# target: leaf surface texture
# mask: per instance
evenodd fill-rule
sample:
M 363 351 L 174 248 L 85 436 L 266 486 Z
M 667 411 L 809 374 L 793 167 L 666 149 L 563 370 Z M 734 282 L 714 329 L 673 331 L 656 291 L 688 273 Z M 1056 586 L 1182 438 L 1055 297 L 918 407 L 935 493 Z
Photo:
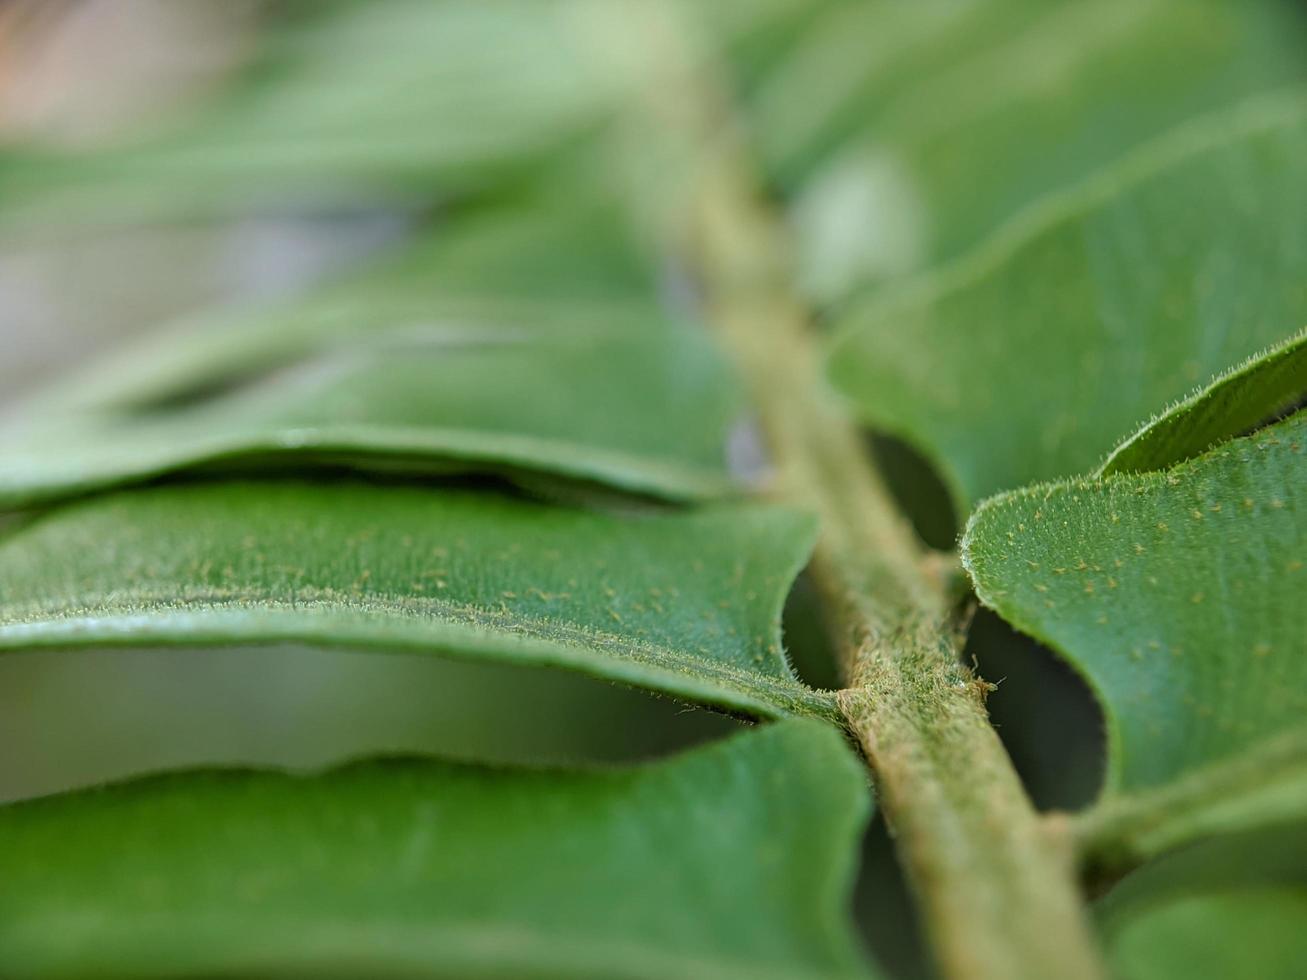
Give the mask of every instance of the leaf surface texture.
M 779 609 L 811 546 L 814 529 L 808 517 L 763 505 L 726 505 L 689 512 L 657 511 L 619 515 L 550 506 L 484 491 L 277 480 L 182 485 L 122 492 L 68 505 L 13 531 L 0 544 L 0 646 L 11 649 L 126 644 L 197 646 L 289 640 L 362 648 L 396 649 L 562 667 L 765 716 L 800 711 L 834 715 L 831 699 L 796 680 L 781 649 Z
M 869 808 L 863 773 L 837 733 L 814 722 L 779 723 L 646 767 L 598 772 L 507 770 L 414 759 L 362 762 L 309 777 L 235 770 L 169 775 L 10 806 L 0 811 L 0 964 L 6 977 L 300 976 L 661 977 L 672 975 L 732 978 L 866 976 L 844 910 L 852 882 L 851 855 Z
M 965 260 L 893 297 L 869 302 L 848 314 L 832 355 L 831 375 L 871 423 L 904 436 L 937 463 L 961 513 L 992 492 L 1093 470 L 1126 433 L 1218 372 L 1290 336 L 1307 322 L 1307 290 L 1300 272 L 1307 259 L 1307 229 L 1295 216 L 1307 212 L 1307 104 L 1298 96 L 1276 96 L 1194 124 L 1168 136 L 1083 188 L 1049 203 L 1012 226 Z
M 1109 766 L 1107 797 L 1158 787 L 1197 774 L 1301 728 L 1307 685 L 1307 636 L 1302 629 L 1301 606 L 1307 563 L 1307 498 L 1307 415 L 1299 414 L 1167 470 L 1038 486 L 995 497 L 976 512 L 964 539 L 964 557 L 982 600 L 1019 628 L 1065 654 L 1098 693 L 1108 718 Z

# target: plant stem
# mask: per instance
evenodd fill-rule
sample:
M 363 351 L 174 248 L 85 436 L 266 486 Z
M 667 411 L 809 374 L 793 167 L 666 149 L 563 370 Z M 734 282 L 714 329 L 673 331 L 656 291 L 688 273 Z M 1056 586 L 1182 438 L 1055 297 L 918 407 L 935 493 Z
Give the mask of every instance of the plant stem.
M 685 47 L 686 27 L 653 16 L 638 26 L 647 50 L 656 51 L 656 71 L 633 145 L 651 148 L 646 125 L 654 124 L 662 168 L 678 175 L 650 174 L 645 182 L 673 189 L 655 194 L 665 229 L 685 233 L 704 288 L 708 312 L 749 384 L 776 468 L 776 490 L 783 499 L 817 512 L 822 530 L 811 567 L 842 656 L 848 687 L 839 693 L 839 707 L 868 759 L 942 975 L 960 980 L 1087 979 L 1103 973 L 1086 923 L 1068 839 L 1037 816 L 984 710 L 985 687 L 957 660 L 961 634 L 953 620 L 944 563 L 923 549 L 868 461 L 861 436 L 826 387 L 809 319 L 793 289 L 782 222 L 763 200 L 741 140 L 736 139 L 723 96 L 725 88 L 707 75 L 707 60 Z
M 706 172 L 700 206 L 699 255 L 705 275 L 711 319 L 718 325 L 749 381 L 777 465 L 780 495 L 819 514 L 823 531 L 811 565 L 845 662 L 849 685 L 839 696 L 840 707 L 872 766 L 880 801 L 922 910 L 926 931 L 942 975 L 954 978 L 1087 978 L 1101 975 L 1098 956 L 1088 934 L 1069 843 L 1036 815 L 983 708 L 985 688 L 958 660 L 960 633 L 952 617 L 939 563 L 923 551 L 868 462 L 861 438 L 824 386 L 807 318 L 789 290 L 777 224 L 753 193 L 748 173 L 724 153 L 715 169 Z
M 749 385 L 777 469 L 776 490 L 783 499 L 816 512 L 823 530 L 811 565 L 844 662 L 848 687 L 838 694 L 842 713 L 870 763 L 882 807 L 923 914 L 926 932 L 942 975 L 959 980 L 999 980 L 1100 977 L 1102 971 L 1078 890 L 1069 838 L 1035 813 L 984 711 L 985 687 L 958 660 L 961 633 L 953 617 L 944 562 L 924 551 L 869 462 L 859 433 L 826 386 L 809 318 L 792 287 L 783 224 L 759 194 L 754 169 L 732 125 L 725 86 L 710 76 L 710 61 L 686 43 L 687 27 L 656 15 L 622 23 L 624 33 L 636 30 L 655 65 L 634 143 L 641 158 L 654 153 L 675 178 L 645 170 L 644 191 L 661 181 L 664 230 L 687 237 L 706 296 L 707 310 Z

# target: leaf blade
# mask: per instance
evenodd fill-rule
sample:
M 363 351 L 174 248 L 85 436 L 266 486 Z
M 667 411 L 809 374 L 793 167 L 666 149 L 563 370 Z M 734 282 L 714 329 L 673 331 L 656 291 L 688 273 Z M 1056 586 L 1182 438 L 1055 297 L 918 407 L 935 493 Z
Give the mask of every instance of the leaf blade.
M 823 23 L 798 43 L 793 62 L 758 108 L 759 128 L 777 131 L 764 145 L 782 179 L 798 186 L 796 216 L 806 280 L 819 300 L 834 301 L 955 259 L 976 247 L 1013 215 L 1047 195 L 1075 185 L 1172 126 L 1254 95 L 1307 80 L 1301 49 L 1306 24 L 1297 12 L 1276 3 L 1111 2 L 1083 8 L 1005 1 L 924 8 L 878 8 L 851 14 L 835 3 Z
M 970 257 L 890 297 L 871 301 L 848 314 L 830 355 L 830 375 L 867 421 L 901 435 L 927 454 L 945 477 L 961 514 L 990 493 L 1094 469 L 1120 438 L 1160 406 L 1182 396 L 1201 380 L 1280 340 L 1307 321 L 1307 302 L 1298 273 L 1307 245 L 1300 223 L 1286 218 L 1304 191 L 1297 177 L 1307 159 L 1307 104 L 1297 93 L 1255 100 L 1171 134 L 1083 188 L 1051 201 L 1016 221 Z
M 198 467 L 233 469 L 272 462 L 312 469 L 322 460 L 362 469 L 441 473 L 452 470 L 555 477 L 674 500 L 723 496 L 742 482 L 730 456 L 745 426 L 745 403 L 738 380 L 701 326 L 665 313 L 646 264 L 621 226 L 592 202 L 566 199 L 543 206 L 477 212 L 401 249 L 375 268 L 272 309 L 219 312 L 135 348 L 11 408 L 0 432 L 0 506 L 19 507 Z
M 1167 855 L 1126 876 L 1098 903 L 1095 912 L 1117 971 L 1122 977 L 1146 978 L 1182 975 L 1198 978 L 1249 975 L 1290 978 L 1297 974 L 1304 954 L 1302 925 L 1307 915 L 1307 865 L 1303 856 L 1304 828 L 1301 823 L 1279 823 L 1202 842 Z
M 0 808 L 0 846 L 7 872 L 0 886 L 0 960 L 7 976 L 134 976 L 240 972 L 414 975 L 657 976 L 670 972 L 723 977 L 864 976 L 844 908 L 852 881 L 851 853 L 868 810 L 864 778 L 837 733 L 814 723 L 791 722 L 767 727 L 649 767 L 593 773 L 497 770 L 420 760 L 361 763 L 313 776 L 242 772 L 173 775 Z
M 1018 627 L 1059 650 L 1089 679 L 1108 715 L 1109 773 L 1106 797 L 1162 786 L 1292 729 L 1301 717 L 1302 620 L 1297 606 L 1307 523 L 1301 519 L 1306 415 L 1300 413 L 1252 435 L 1232 441 L 1163 473 L 1130 474 L 1035 487 L 994 498 L 976 511 L 964 540 L 964 557 L 981 599 Z
M 1098 471 L 1102 474 L 1162 469 L 1188 459 L 1226 440 L 1252 430 L 1300 402 L 1307 389 L 1307 330 L 1221 375 L 1205 387 L 1152 420 L 1114 450 Z
M 835 717 L 833 699 L 797 681 L 781 650 L 780 607 L 810 548 L 815 528 L 809 518 L 777 508 L 749 505 L 619 515 L 565 509 L 489 493 L 347 483 L 266 481 L 201 483 L 123 492 L 65 506 L 10 533 L 0 545 L 0 649 L 146 643 L 185 646 L 289 640 L 361 648 L 396 649 L 562 667 L 770 718 L 795 711 Z
M 339 4 L 267 26 L 251 64 L 187 117 L 137 131 L 95 151 L 79 153 L 37 148 L 9 155 L 0 177 L 8 225 L 22 229 L 186 220 L 244 213 L 359 207 L 421 208 L 438 199 L 501 185 L 580 141 L 607 117 L 629 89 L 628 79 L 594 55 L 575 26 L 575 5 L 564 2 L 485 5 L 455 1 L 434 6 L 412 0 L 388 0 L 366 9 Z

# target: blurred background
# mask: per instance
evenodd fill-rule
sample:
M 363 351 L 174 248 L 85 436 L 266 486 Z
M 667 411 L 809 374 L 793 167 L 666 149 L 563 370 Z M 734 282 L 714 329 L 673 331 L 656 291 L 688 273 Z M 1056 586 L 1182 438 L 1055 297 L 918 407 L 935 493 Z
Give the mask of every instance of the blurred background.
M 650 91 L 659 113 L 708 112 L 726 138 L 745 140 L 762 181 L 793 232 L 795 275 L 819 320 L 845 302 L 955 258 L 1040 196 L 1072 184 L 1190 115 L 1307 78 L 1304 13 L 1298 3 L 1134 0 L 1081 3 L 957 0 L 923 4 L 718 0 L 708 4 L 403 0 L 6 0 L 0 21 L 0 420 L 17 427 L 64 398 L 175 397 L 168 338 L 205 332 L 246 338 L 273 358 L 301 332 L 387 309 L 433 308 L 471 316 L 529 309 L 545 318 L 662 316 L 698 324 L 696 281 L 676 255 L 675 224 L 694 172 L 693 151 L 642 131 Z M 414 750 L 529 764 L 639 760 L 723 734 L 741 722 L 568 674 L 337 652 L 244 649 L 206 652 L 121 651 L 7 655 L 0 659 L 0 801 L 22 798 L 152 769 L 208 762 L 312 766 L 377 750 Z M 1000 732 L 1040 807 L 1076 808 L 1094 798 L 1101 772 L 1101 717 L 1081 683 L 1046 651 L 979 613 L 965 653 L 997 687 L 989 703 Z M 882 827 L 869 837 L 860 916 L 882 960 L 909 977 L 923 970 Z M 957 530 L 952 502 L 929 467 L 901 442 L 869 433 L 868 444 L 928 544 L 951 549 Z M 786 611 L 786 642 L 798 671 L 817 687 L 837 684 L 810 588 L 801 580 Z M 217 342 L 178 369 L 201 389 L 206 357 L 225 357 Z
M 0 5 L 0 132 L 6 221 L 0 220 L 0 404 L 11 418 L 33 411 L 25 396 L 143 335 L 191 329 L 190 320 L 216 310 L 258 311 L 303 295 L 441 227 L 447 216 L 477 212 L 484 175 L 553 136 L 554 112 L 572 114 L 558 147 L 584 139 L 592 95 L 563 89 L 578 80 L 550 77 L 556 52 L 540 50 L 543 15 L 517 3 L 498 14 L 474 11 L 475 4 L 409 2 L 370 4 L 139 0 L 17 1 Z M 0 658 L 0 800 L 18 799 L 147 770 L 209 762 L 314 766 L 373 751 L 430 751 L 477 760 L 546 763 L 637 760 L 723 733 L 736 724 L 726 718 L 569 674 L 435 661 L 425 658 L 284 649 L 184 653 L 151 650 L 22 654 Z M 228 160 L 191 163 L 159 159 L 193 142 Z M 481 121 L 468 99 L 489 102 L 512 119 Z M 498 103 L 556 84 L 539 106 Z M 503 81 L 504 92 L 481 91 L 497 70 L 525 76 Z M 219 136 L 227 124 L 242 130 L 240 146 Z M 500 174 L 506 193 L 524 178 Z M 469 44 L 518 50 L 459 51 Z

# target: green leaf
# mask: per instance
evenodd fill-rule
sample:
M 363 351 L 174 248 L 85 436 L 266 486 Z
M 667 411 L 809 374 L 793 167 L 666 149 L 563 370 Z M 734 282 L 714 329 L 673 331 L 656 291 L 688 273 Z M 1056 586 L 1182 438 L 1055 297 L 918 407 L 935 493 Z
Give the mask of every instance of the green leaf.
M 673 499 L 720 495 L 736 486 L 727 452 L 740 437 L 745 408 L 738 382 L 700 325 L 668 317 L 629 237 L 594 205 L 565 199 L 548 206 L 475 213 L 404 249 L 380 267 L 276 308 L 218 313 L 128 352 L 12 409 L 0 432 L 0 506 L 18 506 L 201 465 L 338 462 L 361 468 L 437 472 L 456 469 L 560 476 Z
M 1307 321 L 1307 289 L 1300 271 L 1307 260 L 1307 226 L 1296 217 L 1307 212 L 1307 101 L 1297 94 L 1254 102 L 1170 135 L 1091 184 L 1026 216 L 962 262 L 898 294 L 851 311 L 832 355 L 831 373 L 870 423 L 902 435 L 937 463 L 961 513 L 992 492 L 1093 470 L 1124 434 L 1206 378 L 1290 335 Z
M 1195 768 L 1158 787 L 1135 793 L 1110 793 L 1074 818 L 1073 832 L 1086 863 L 1102 877 L 1122 873 L 1194 841 L 1227 836 L 1307 816 L 1307 728 L 1299 724 L 1218 761 Z
M 1226 440 L 1251 430 L 1297 406 L 1307 391 L 1307 330 L 1288 341 L 1258 355 L 1215 379 L 1211 384 L 1171 408 L 1147 424 L 1114 451 L 1101 468 L 1100 473 L 1135 472 L 1166 468 L 1200 453 Z
M 188 484 L 122 492 L 67 505 L 0 538 L 0 649 L 162 644 L 189 647 L 288 640 L 361 649 L 387 649 L 568 668 L 757 716 L 802 712 L 835 717 L 832 696 L 806 688 L 795 678 L 780 647 L 780 610 L 791 583 L 807 557 L 814 533 L 812 521 L 789 511 L 758 505 L 717 506 L 689 512 L 649 511 L 619 515 L 554 507 L 492 493 L 343 482 L 268 481 Z
M 0 808 L 0 971 L 7 977 L 289 976 L 776 977 L 864 976 L 847 911 L 858 839 L 869 809 L 864 775 L 837 733 L 813 722 L 775 724 L 645 768 L 590 773 L 493 769 L 413 759 L 358 763 L 311 777 L 236 771 L 171 775 Z
M 1307 887 L 1281 890 L 1267 889 L 1179 897 L 1166 904 L 1146 910 L 1130 923 L 1124 924 L 1112 939 L 1109 957 L 1114 976 L 1124 980 L 1230 980 L 1237 977 L 1252 980 L 1299 980 L 1307 954 Z
M 629 72 L 593 48 L 577 21 L 577 4 L 563 0 L 514 0 L 488 5 L 469 0 L 382 0 L 364 5 L 335 4 L 264 30 L 252 64 L 204 106 L 96 151 L 20 150 L 9 153 L 0 174 L 6 221 L 10 226 L 181 219 L 228 211 L 281 211 L 340 207 L 421 205 L 435 197 L 497 185 L 575 143 L 602 122 L 629 88 Z
M 808 4 L 807 21 L 791 26 L 788 49 L 749 96 L 748 108 L 754 124 L 753 135 L 765 164 L 786 187 L 801 191 L 804 179 L 820 176 L 823 165 L 848 145 L 872 137 L 884 123 L 897 121 L 906 131 L 908 121 L 898 116 L 896 108 L 943 82 L 955 82 L 950 70 L 1012 40 L 1019 32 L 1030 27 L 1048 7 L 1029 0 L 975 0 L 962 4 L 853 4 L 830 2 Z
M 1307 948 L 1307 826 L 1293 822 L 1207 841 L 1164 856 L 1123 879 L 1097 906 L 1096 913 L 1107 944 L 1115 975 L 1128 980 L 1147 980 L 1180 977 L 1219 980 L 1236 977 L 1291 979 L 1300 976 Z
M 963 554 L 981 600 L 1017 627 L 1065 654 L 1096 691 L 1106 712 L 1109 753 L 1105 807 L 1116 805 L 1113 797 L 1189 783 L 1178 814 L 1161 807 L 1160 818 L 1188 819 L 1195 800 L 1214 806 L 1231 803 L 1217 798 L 1222 783 L 1285 780 L 1284 789 L 1302 806 L 1307 743 L 1297 737 L 1307 705 L 1307 631 L 1302 608 L 1307 555 L 1307 414 L 1299 414 L 1163 472 L 1117 475 L 1028 488 L 988 500 L 976 511 L 964 537 Z M 1275 767 L 1251 753 L 1259 748 L 1282 756 Z
M 796 215 L 805 282 L 820 299 L 840 299 L 854 287 L 940 264 L 972 249 L 1011 216 L 1048 193 L 1073 186 L 1170 127 L 1252 95 L 1307 80 L 1307 18 L 1292 5 L 1270 0 L 1110 0 L 1090 5 L 984 1 L 958 4 L 829 4 L 826 15 L 796 41 L 794 53 L 759 95 L 755 111 L 762 147 L 781 180 L 797 188 Z

